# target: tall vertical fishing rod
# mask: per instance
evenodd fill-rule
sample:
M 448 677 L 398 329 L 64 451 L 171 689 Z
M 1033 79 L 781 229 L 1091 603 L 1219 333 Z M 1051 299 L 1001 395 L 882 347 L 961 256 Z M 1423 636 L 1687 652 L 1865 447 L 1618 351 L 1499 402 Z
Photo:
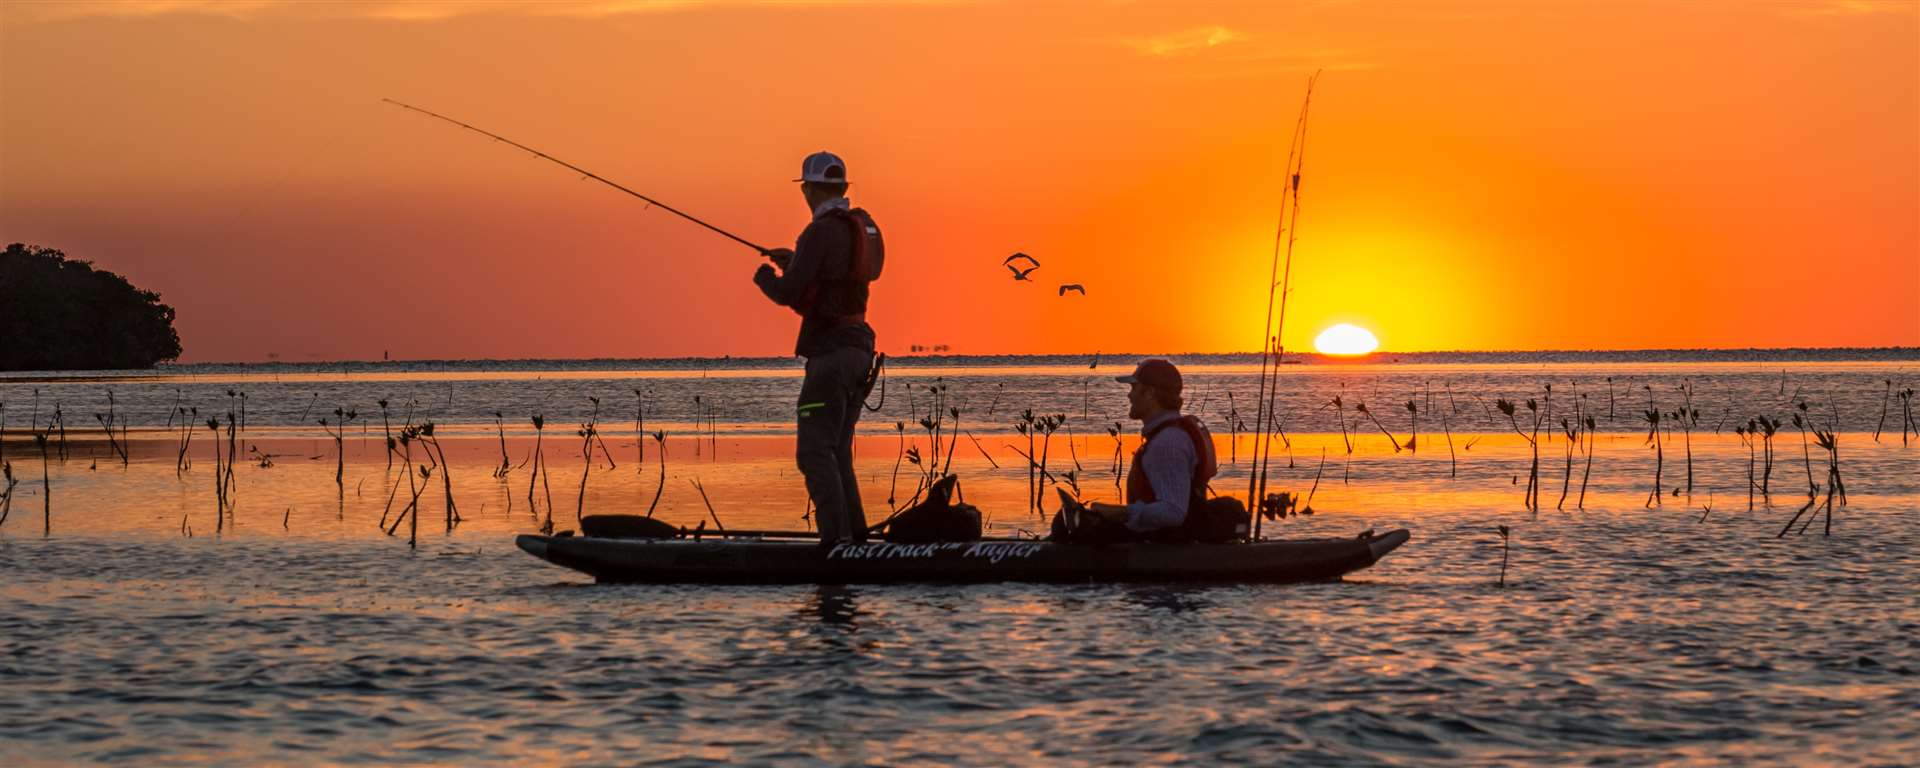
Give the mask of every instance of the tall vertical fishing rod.
M 1317 70 L 1308 80 L 1307 88 L 1290 147 L 1283 190 L 1280 220 L 1277 225 L 1269 287 L 1267 319 L 1263 327 L 1261 370 L 1256 408 L 1256 443 L 1250 467 L 1248 508 L 1253 514 L 1252 540 L 1259 541 L 1263 519 L 1260 504 L 1266 494 L 1266 484 L 1272 449 L 1269 425 L 1278 425 L 1278 418 L 1273 401 L 1276 397 L 1283 346 L 1282 336 L 1290 287 L 1290 267 L 1299 210 L 1299 191 L 1304 158 L 1307 121 L 1313 90 L 1319 75 Z M 1274 291 L 1277 286 L 1279 290 L 1279 307 L 1277 328 L 1275 324 Z
M 734 234 L 668 205 L 587 170 L 566 162 L 533 148 L 453 118 L 418 107 L 383 97 L 382 101 L 436 118 L 507 144 L 530 153 L 537 157 L 554 163 L 642 200 L 652 206 L 664 210 L 755 250 L 763 256 L 771 257 L 771 251 Z

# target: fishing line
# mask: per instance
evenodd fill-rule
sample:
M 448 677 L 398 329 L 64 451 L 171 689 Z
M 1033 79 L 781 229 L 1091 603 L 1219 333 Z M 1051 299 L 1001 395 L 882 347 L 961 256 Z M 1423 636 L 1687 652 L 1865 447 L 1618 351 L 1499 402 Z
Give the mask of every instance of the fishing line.
M 771 257 L 772 251 L 691 215 L 606 178 L 528 146 L 461 121 L 435 112 L 385 97 L 381 100 L 399 107 L 424 114 L 505 143 L 583 175 L 581 180 L 592 179 L 642 200 L 650 207 L 658 207 L 664 210 L 755 250 L 764 257 Z

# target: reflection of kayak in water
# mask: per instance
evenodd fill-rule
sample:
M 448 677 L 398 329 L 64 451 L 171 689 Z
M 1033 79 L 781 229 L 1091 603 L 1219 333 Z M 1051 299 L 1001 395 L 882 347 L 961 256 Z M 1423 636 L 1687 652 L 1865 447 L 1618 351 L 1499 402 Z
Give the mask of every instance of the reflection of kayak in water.
M 1346 539 L 1304 539 L 1222 544 L 1188 543 L 1063 544 L 1037 540 L 1003 539 L 926 544 L 873 542 L 825 547 L 809 541 L 778 541 L 745 537 L 692 539 L 621 539 L 586 536 L 520 535 L 515 542 L 520 548 L 548 562 L 588 574 L 603 582 L 784 583 L 999 582 L 1202 582 L 1265 583 L 1328 580 L 1368 567 L 1407 541 L 1411 535 L 1404 529 Z

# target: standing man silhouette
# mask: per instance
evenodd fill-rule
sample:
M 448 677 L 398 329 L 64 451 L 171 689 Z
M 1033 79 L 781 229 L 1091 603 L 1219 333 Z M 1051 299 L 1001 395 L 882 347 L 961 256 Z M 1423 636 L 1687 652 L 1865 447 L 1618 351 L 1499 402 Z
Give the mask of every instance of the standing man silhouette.
M 875 333 L 865 319 L 870 283 L 879 277 L 884 261 L 884 245 L 878 228 L 866 211 L 849 205 L 846 164 L 835 154 L 823 151 L 806 156 L 798 183 L 813 218 L 791 249 L 780 248 L 767 252 L 773 263 L 760 265 L 752 280 L 775 303 L 792 308 L 802 318 L 794 353 L 805 358 L 805 374 L 798 400 L 796 461 L 812 501 L 822 545 L 865 540 L 867 529 L 852 462 L 853 435 L 868 390 L 875 351 Z

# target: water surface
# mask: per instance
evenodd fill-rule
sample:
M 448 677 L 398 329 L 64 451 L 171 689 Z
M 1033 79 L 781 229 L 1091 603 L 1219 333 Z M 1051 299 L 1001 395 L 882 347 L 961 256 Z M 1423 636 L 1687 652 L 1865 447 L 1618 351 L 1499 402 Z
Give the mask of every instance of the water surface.
M 1383 562 L 1340 583 L 1279 586 L 604 587 L 514 551 L 510 537 L 585 512 L 645 510 L 687 526 L 710 515 L 689 481 L 699 478 L 729 526 L 803 528 L 805 503 L 782 430 L 796 380 L 792 370 L 744 365 L 719 372 L 578 369 L 324 374 L 289 380 L 284 370 L 177 371 L 110 382 L 135 447 L 123 466 L 90 415 L 105 410 L 106 380 L 46 376 L 0 384 L 9 427 L 5 456 L 21 479 L 0 540 L 0 744 L 10 764 L 399 763 L 1135 763 L 1154 761 L 1334 764 L 1654 763 L 1900 764 L 1920 750 L 1920 502 L 1920 442 L 1876 427 L 1884 381 L 1912 385 L 1910 361 L 1434 362 L 1369 366 L 1301 366 L 1284 378 L 1289 434 L 1272 470 L 1278 487 L 1314 494 L 1315 515 L 1279 522 L 1270 534 L 1319 537 L 1406 526 L 1414 540 Z M 1039 529 L 1009 414 L 1029 408 L 1070 414 L 1048 460 L 1092 498 L 1112 497 L 1114 439 L 1092 426 L 1124 420 L 1116 394 L 1077 361 L 901 370 L 859 448 L 869 508 L 912 494 L 914 465 L 893 474 L 902 444 L 932 450 L 917 422 L 936 383 L 963 412 L 953 467 L 1000 534 Z M 1748 509 L 1748 445 L 1730 431 L 1751 415 L 1796 413 L 1802 401 L 1838 422 L 1849 498 L 1832 523 L 1775 538 L 1826 468 L 1790 427 L 1777 436 L 1775 471 Z M 443 423 L 461 523 L 449 530 L 441 487 L 423 491 L 417 550 L 377 527 L 410 492 L 386 459 L 375 398 Z M 1542 441 L 1543 510 L 1521 508 L 1533 448 L 1489 408 L 1493 398 L 1542 398 L 1553 382 L 1556 414 L 1583 394 L 1600 430 L 1584 500 L 1577 463 L 1560 504 L 1566 440 Z M 228 387 L 249 394 L 232 515 L 216 524 L 210 432 L 199 426 L 187 469 L 176 470 L 179 433 L 165 424 L 175 394 L 206 412 L 225 411 Z M 1252 395 L 1251 375 L 1232 361 L 1194 369 L 1192 402 L 1221 432 L 1225 491 L 1244 487 L 1250 439 L 1219 428 Z M 603 416 L 609 456 L 583 457 L 576 425 L 637 387 L 655 398 L 650 428 L 669 429 L 664 491 L 657 442 L 642 459 L 630 413 Z M 1627 394 L 1671 404 L 1689 382 L 1705 414 L 1695 434 L 1664 435 L 1661 495 L 1652 498 L 1653 452 Z M 69 413 L 68 460 L 47 462 L 48 500 L 37 450 L 21 436 L 32 388 Z M 1418 451 L 1394 451 L 1376 426 L 1324 406 L 1333 396 L 1379 404 L 1382 423 L 1404 443 L 1411 418 L 1385 405 L 1415 398 L 1423 415 Z M 317 428 L 313 392 L 376 418 L 335 447 Z M 536 408 L 551 418 L 540 438 L 551 473 L 530 509 L 527 498 Z M 512 470 L 502 481 L 494 409 L 520 416 L 502 427 Z M 1691 445 L 1696 488 L 1676 496 Z M 1499 524 L 1512 532 L 1504 587 Z M 1611 375 L 1616 414 L 1599 415 Z

